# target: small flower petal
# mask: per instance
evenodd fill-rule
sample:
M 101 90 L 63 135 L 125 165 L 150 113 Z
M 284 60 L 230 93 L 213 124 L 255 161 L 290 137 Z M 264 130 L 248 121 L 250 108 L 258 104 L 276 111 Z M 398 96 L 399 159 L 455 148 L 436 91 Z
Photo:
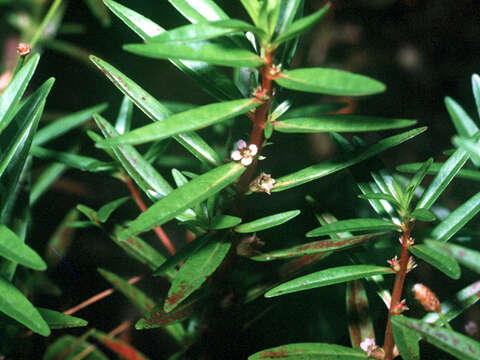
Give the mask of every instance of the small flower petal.
M 239 150 L 246 148 L 247 146 L 246 142 L 242 139 L 238 141 L 237 141 L 236 145 Z
M 236 150 L 231 153 L 231 159 L 235 161 L 238 161 L 242 159 L 242 155 L 239 150 Z
M 251 157 L 244 157 L 243 159 L 242 157 L 241 163 L 242 165 L 247 166 L 251 164 L 253 160 L 252 159 Z
M 255 156 L 257 154 L 258 150 L 257 146 L 254 144 L 250 144 L 248 147 L 248 148 L 250 151 L 251 156 Z

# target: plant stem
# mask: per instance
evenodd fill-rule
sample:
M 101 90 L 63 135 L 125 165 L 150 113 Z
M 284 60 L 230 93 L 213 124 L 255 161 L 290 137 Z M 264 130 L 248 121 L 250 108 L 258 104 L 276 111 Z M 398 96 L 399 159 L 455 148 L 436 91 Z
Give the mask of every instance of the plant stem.
M 49 9 L 47 13 L 43 19 L 29 43 L 30 47 L 33 49 L 48 24 L 54 15 L 56 11 L 61 4 L 63 0 L 55 0 Z
M 446 318 L 443 313 L 439 312 L 438 313 L 439 319 L 440 319 L 445 327 L 449 330 L 453 331 L 452 327 L 451 326 Z
M 260 70 L 262 83 L 261 88 L 257 92 L 263 94 L 268 98 L 255 110 L 253 117 L 253 126 L 250 138 L 250 144 L 255 144 L 258 149 L 258 154 L 260 154 L 264 143 L 264 127 L 266 122 L 267 122 L 272 102 L 273 92 L 273 83 L 270 74 L 272 69 L 275 52 L 270 50 L 265 49 L 264 56 L 263 58 L 265 63 Z M 241 194 L 247 192 L 258 162 L 256 158 L 242 176 L 238 183 L 238 189 Z
M 401 245 L 402 245 L 400 261 L 400 269 L 397 273 L 395 279 L 389 311 L 386 329 L 385 331 L 384 344 L 383 348 L 385 352 L 385 356 L 384 360 L 393 360 L 393 355 L 394 341 L 393 336 L 391 320 L 392 315 L 398 314 L 398 309 L 397 307 L 401 300 L 405 280 L 408 269 L 409 256 L 410 238 L 410 229 L 408 225 L 404 227 L 404 231 L 401 238 Z
M 142 212 L 145 212 L 147 209 L 147 207 L 133 183 L 130 177 L 126 175 L 123 175 L 123 179 L 131 193 L 131 195 L 137 205 Z M 153 227 L 153 229 L 157 236 L 168 251 L 172 256 L 176 251 L 176 250 L 168 236 L 160 226 Z

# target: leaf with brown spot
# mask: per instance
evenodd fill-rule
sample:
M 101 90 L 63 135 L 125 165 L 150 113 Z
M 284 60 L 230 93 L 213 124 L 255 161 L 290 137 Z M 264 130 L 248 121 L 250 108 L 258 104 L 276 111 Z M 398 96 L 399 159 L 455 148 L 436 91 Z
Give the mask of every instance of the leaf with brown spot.
M 371 317 L 369 312 L 367 295 L 362 283 L 360 280 L 355 280 L 347 283 L 346 292 L 346 303 L 348 322 L 348 328 L 352 345 L 355 348 L 360 349 L 360 343 L 367 338 L 375 340 L 375 334 Z

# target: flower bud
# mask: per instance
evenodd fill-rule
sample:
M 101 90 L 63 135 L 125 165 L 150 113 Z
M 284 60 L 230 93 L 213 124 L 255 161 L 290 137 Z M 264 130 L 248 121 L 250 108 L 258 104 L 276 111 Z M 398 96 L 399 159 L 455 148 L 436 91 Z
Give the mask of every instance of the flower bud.
M 29 44 L 21 42 L 17 46 L 17 53 L 21 56 L 25 56 L 29 54 L 31 50 L 31 48 Z
M 433 291 L 426 286 L 420 283 L 418 283 L 413 286 L 413 290 L 415 298 L 423 306 L 426 311 L 439 313 L 441 310 L 441 306 L 439 301 L 437 297 Z

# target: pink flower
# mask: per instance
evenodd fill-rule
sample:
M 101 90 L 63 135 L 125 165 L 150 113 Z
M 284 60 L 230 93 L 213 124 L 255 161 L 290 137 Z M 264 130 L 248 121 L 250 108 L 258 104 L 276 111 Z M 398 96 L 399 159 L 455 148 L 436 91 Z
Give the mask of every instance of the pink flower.
M 258 149 L 255 144 L 251 144 L 247 146 L 246 142 L 243 140 L 239 140 L 236 145 L 236 149 L 231 154 L 231 159 L 235 161 L 240 161 L 241 164 L 245 166 L 252 164 L 254 157 L 258 154 Z
M 368 353 L 366 354 L 370 356 L 373 351 L 377 348 L 377 346 L 374 339 L 372 338 L 366 338 L 365 340 L 360 343 L 360 348 L 364 351 Z

